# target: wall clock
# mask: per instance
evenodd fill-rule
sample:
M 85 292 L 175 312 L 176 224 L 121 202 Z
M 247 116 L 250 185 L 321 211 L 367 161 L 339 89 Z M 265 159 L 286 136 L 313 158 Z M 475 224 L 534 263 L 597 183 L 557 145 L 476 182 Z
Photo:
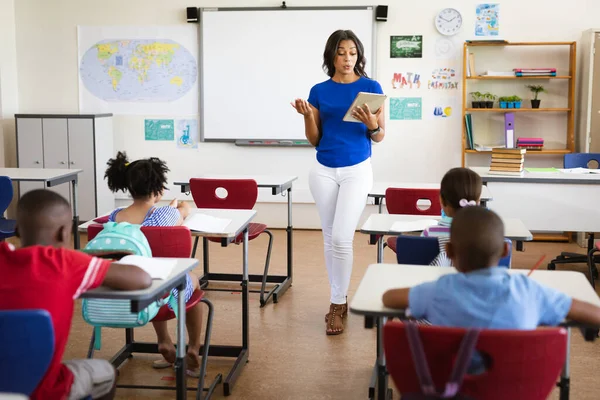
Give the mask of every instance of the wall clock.
M 462 17 L 459 11 L 455 9 L 451 8 L 446 8 L 438 13 L 438 14 L 435 18 L 435 24 L 436 28 L 440 34 L 447 36 L 455 35 L 459 32 L 462 26 Z

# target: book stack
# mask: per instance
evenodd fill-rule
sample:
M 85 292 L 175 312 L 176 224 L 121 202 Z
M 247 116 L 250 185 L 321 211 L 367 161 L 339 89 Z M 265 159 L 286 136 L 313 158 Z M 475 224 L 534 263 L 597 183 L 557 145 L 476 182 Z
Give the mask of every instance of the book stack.
M 493 149 L 491 163 L 489 172 L 490 174 L 505 175 L 522 175 L 524 168 L 524 157 L 527 150 L 525 149 Z
M 513 70 L 516 76 L 519 77 L 546 76 L 556 77 L 556 68 L 517 68 Z
M 541 151 L 543 147 L 544 140 L 541 138 L 518 138 L 517 141 L 517 147 L 521 149 L 524 149 L 536 151 Z

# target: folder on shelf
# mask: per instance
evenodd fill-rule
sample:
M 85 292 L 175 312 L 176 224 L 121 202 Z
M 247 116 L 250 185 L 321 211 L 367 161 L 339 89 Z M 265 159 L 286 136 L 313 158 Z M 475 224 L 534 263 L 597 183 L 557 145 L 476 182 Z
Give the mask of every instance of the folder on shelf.
M 514 113 L 505 113 L 504 117 L 505 119 L 505 142 L 506 148 L 513 148 L 515 147 L 514 136 Z

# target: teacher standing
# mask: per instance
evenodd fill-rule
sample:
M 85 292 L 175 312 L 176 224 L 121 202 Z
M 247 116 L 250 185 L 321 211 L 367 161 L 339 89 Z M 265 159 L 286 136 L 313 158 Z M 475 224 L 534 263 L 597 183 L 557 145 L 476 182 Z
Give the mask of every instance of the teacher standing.
M 363 45 L 351 30 L 337 30 L 327 40 L 323 56 L 323 69 L 331 78 L 312 87 L 308 100 L 296 99 L 292 105 L 304 118 L 306 138 L 317 149 L 316 162 L 309 175 L 309 186 L 318 208 L 324 239 L 324 252 L 331 290 L 330 308 L 325 318 L 327 335 L 336 335 L 344 332 L 344 320 L 347 315 L 347 294 L 351 276 L 353 260 L 353 238 L 360 217 L 366 204 L 366 200 L 373 183 L 371 160 L 371 142 L 383 141 L 385 120 L 382 106 L 374 115 L 366 104 L 353 110 L 353 114 L 361 123 L 343 121 L 346 112 L 359 92 L 383 93 L 381 86 L 377 81 L 368 78 L 364 70 L 366 62 Z

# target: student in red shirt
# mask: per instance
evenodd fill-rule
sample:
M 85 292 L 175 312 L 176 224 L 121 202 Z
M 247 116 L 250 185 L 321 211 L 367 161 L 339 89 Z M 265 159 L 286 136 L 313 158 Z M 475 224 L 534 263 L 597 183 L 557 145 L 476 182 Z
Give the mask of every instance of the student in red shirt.
M 32 395 L 33 400 L 42 399 L 46 400 L 81 399 L 91 395 L 93 399 L 113 399 L 115 394 L 115 370 L 108 361 L 97 359 L 72 360 L 61 363 L 69 334 L 75 301 L 81 293 L 102 285 L 119 290 L 139 290 L 151 286 L 151 277 L 144 271 L 136 266 L 117 264 L 65 248 L 70 244 L 72 221 L 72 216 L 68 202 L 58 194 L 49 190 L 35 190 L 25 194 L 19 201 L 17 209 L 17 233 L 22 246 L 19 250 L 4 241 L 0 245 L 0 310 L 43 309 L 50 313 L 55 335 L 55 346 L 53 358 L 45 375 Z

